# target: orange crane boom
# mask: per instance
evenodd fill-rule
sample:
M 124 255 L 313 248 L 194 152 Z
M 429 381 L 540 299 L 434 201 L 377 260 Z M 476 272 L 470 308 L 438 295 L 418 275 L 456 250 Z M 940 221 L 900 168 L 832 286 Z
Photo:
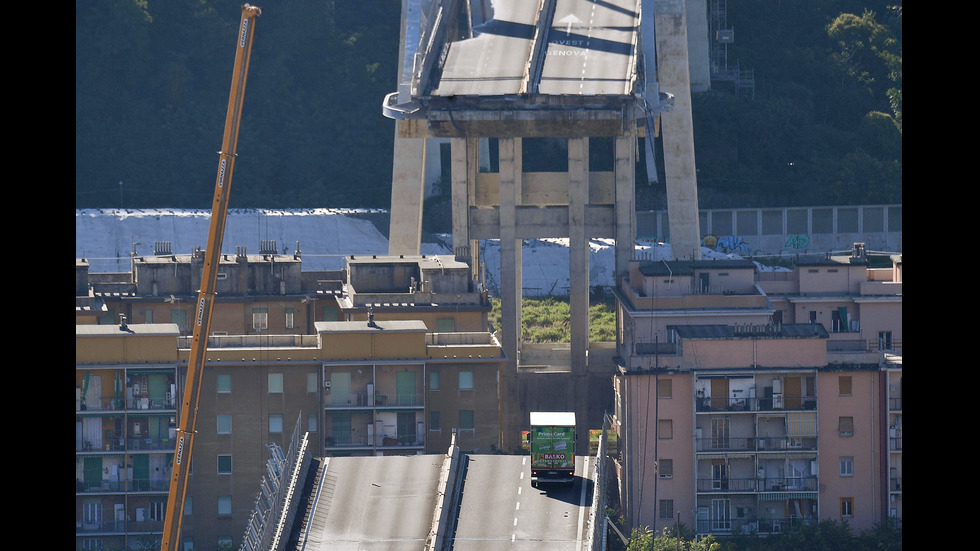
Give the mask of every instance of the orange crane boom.
M 259 8 L 244 3 L 237 43 L 235 61 L 225 126 L 212 207 L 209 232 L 193 332 L 192 344 L 182 399 L 172 471 L 161 545 L 162 551 L 181 548 L 179 541 L 198 411 L 201 383 L 206 356 L 213 301 L 215 295 L 224 229 L 227 217 L 228 203 L 236 152 L 241 113 L 254 33 L 254 21 L 262 13 Z

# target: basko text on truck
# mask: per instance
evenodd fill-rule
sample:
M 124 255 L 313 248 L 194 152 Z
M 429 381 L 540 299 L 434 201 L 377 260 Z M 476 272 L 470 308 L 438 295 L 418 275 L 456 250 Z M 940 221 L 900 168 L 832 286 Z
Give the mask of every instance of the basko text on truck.
M 530 412 L 530 430 L 527 435 L 531 458 L 531 487 L 537 487 L 539 483 L 559 483 L 569 485 L 573 484 L 575 479 L 575 449 L 576 437 L 574 412 Z

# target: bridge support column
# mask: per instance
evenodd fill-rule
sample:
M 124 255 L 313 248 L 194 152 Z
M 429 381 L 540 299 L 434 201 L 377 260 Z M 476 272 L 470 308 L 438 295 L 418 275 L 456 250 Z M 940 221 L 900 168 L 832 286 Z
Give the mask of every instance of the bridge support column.
M 587 364 L 586 358 L 589 339 L 589 314 L 590 296 L 589 292 L 590 272 L 589 258 L 590 249 L 585 217 L 586 205 L 589 201 L 589 138 L 568 138 L 568 210 L 569 254 L 569 291 L 571 371 L 578 374 L 585 372 Z
M 480 271 L 479 240 L 469 239 L 469 211 L 479 172 L 479 138 L 452 138 L 450 143 L 451 147 L 451 179 L 452 237 L 453 249 L 457 261 L 467 262 L 470 267 L 471 279 L 478 280 Z
M 424 187 L 426 144 L 426 138 L 407 138 L 399 137 L 399 128 L 405 121 L 397 120 L 395 133 L 389 230 L 389 255 L 419 255 L 421 251 L 422 216 L 424 200 Z
M 635 253 L 635 171 L 637 139 L 634 127 L 634 134 L 615 138 L 615 156 L 614 167 L 615 189 L 615 216 L 616 220 L 615 237 L 615 245 L 614 284 L 618 284 L 619 280 L 628 275 L 629 264 Z
M 517 238 L 516 217 L 516 205 L 520 203 L 522 180 L 522 155 L 521 150 L 522 138 L 500 138 L 499 143 L 499 156 L 500 174 L 499 195 L 500 213 L 499 217 L 500 255 L 502 345 L 508 358 L 508 363 L 516 371 L 521 345 L 522 321 L 521 311 L 522 305 L 522 240 Z
M 684 0 L 654 0 L 658 79 L 660 89 L 672 93 L 675 97 L 672 111 L 661 113 L 661 134 L 663 143 L 670 239 L 673 257 L 677 259 L 699 260 L 701 256 L 696 172 L 691 103 L 686 12 Z

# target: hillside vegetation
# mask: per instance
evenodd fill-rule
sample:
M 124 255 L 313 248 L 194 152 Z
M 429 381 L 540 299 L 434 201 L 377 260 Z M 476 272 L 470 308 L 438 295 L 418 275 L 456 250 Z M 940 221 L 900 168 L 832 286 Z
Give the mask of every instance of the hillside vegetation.
M 729 51 L 730 62 L 755 71 L 755 97 L 736 96 L 722 87 L 692 97 L 700 207 L 705 208 L 901 202 L 902 128 L 901 8 L 882 1 L 727 0 L 727 20 L 736 37 Z M 210 208 L 227 105 L 241 2 L 229 0 L 77 0 L 76 9 L 76 208 Z M 401 0 L 277 0 L 260 6 L 242 116 L 231 208 L 389 207 L 395 122 L 381 115 L 383 96 L 396 90 Z M 663 185 L 637 184 L 637 205 L 640 210 L 665 208 Z
M 552 296 L 544 298 L 522 298 L 522 341 L 532 343 L 570 343 L 569 296 Z M 601 296 L 593 296 L 590 302 L 589 315 L 590 320 L 589 333 L 589 342 L 612 342 L 616 340 L 615 329 L 615 301 L 613 295 L 608 293 Z M 500 298 L 491 298 L 493 307 L 489 317 L 490 325 L 493 331 L 499 330 L 501 326 Z

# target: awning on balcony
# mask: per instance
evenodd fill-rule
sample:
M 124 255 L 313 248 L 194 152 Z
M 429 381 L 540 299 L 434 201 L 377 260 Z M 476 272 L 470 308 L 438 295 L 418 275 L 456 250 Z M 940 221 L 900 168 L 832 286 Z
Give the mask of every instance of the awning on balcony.
M 111 458 L 115 458 L 117 459 L 122 457 L 124 453 L 120 450 L 119 452 L 113 453 L 87 453 L 83 454 L 79 453 L 75 457 L 86 458 L 93 458 L 98 459 Z
M 816 412 L 793 412 L 787 413 L 787 432 L 790 437 L 815 437 L 817 433 L 816 430 Z
M 782 501 L 792 499 L 817 499 L 817 492 L 813 491 L 811 492 L 790 492 L 768 493 L 759 493 L 759 501 Z

